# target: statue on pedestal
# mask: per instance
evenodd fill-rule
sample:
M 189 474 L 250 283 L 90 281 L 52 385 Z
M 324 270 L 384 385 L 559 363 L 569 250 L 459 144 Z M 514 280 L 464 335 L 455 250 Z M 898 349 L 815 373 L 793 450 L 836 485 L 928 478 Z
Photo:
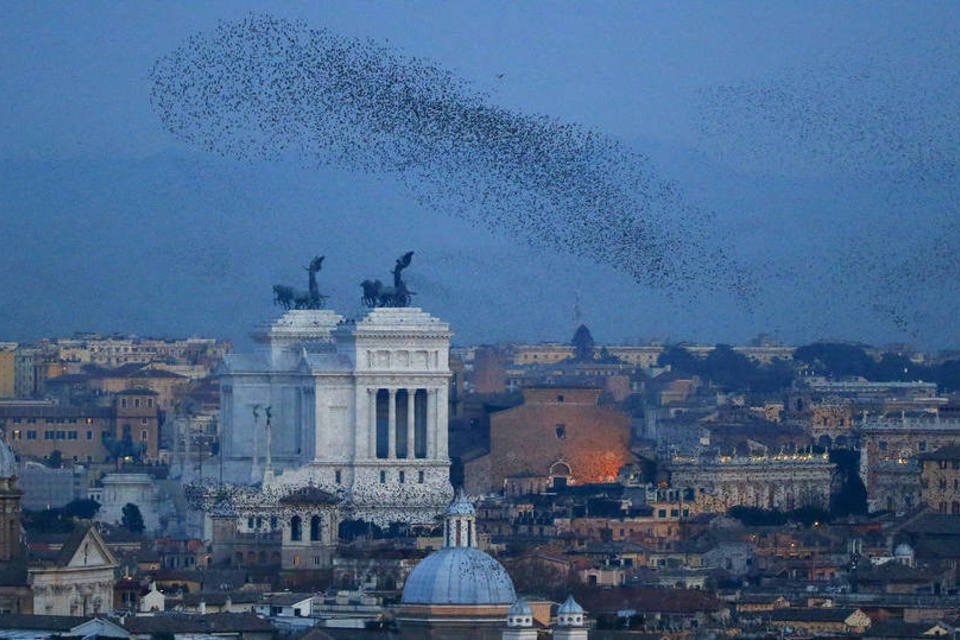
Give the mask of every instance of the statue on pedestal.
M 327 295 L 320 294 L 317 282 L 316 275 L 321 269 L 325 256 L 318 256 L 313 259 L 305 269 L 308 273 L 308 291 L 298 291 L 292 287 L 278 284 L 273 286 L 274 296 L 274 303 L 285 310 L 296 309 L 322 309 Z
M 363 290 L 362 303 L 370 308 L 381 307 L 408 307 L 415 292 L 410 291 L 402 278 L 402 271 L 410 265 L 414 252 L 410 251 L 397 259 L 395 267 L 392 271 L 394 282 L 393 287 L 384 287 L 380 280 L 364 280 L 361 284 Z

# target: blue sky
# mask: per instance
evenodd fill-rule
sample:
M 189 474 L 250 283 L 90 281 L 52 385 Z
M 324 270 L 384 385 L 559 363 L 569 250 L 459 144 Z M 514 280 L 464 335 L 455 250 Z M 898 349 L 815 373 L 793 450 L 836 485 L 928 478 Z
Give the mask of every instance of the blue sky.
M 620 341 L 651 337 L 738 342 L 765 330 L 791 342 L 837 337 L 878 343 L 905 340 L 936 348 L 956 344 L 954 269 L 928 247 L 956 238 L 957 188 L 954 182 L 955 92 L 960 4 L 931 2 L 575 3 L 570 2 L 110 3 L 5 2 L 0 12 L 0 233 L 5 249 L 0 260 L 0 338 L 23 339 L 82 330 L 175 334 L 207 333 L 241 339 L 254 323 L 271 316 L 270 284 L 303 279 L 301 266 L 316 252 L 328 255 L 320 281 L 344 314 L 357 314 L 360 279 L 386 275 L 395 257 L 410 248 L 419 251 L 409 272 L 422 307 L 452 322 L 460 341 L 569 339 L 577 302 L 598 340 Z M 637 285 L 621 273 L 426 209 L 390 177 L 285 164 L 241 163 L 206 155 L 165 133 L 149 102 L 151 64 L 194 34 L 255 11 L 271 13 L 432 60 L 488 95 L 489 102 L 522 113 L 540 113 L 602 131 L 650 157 L 660 176 L 675 182 L 692 201 L 715 214 L 718 229 L 735 238 L 735 251 L 766 285 L 758 304 L 747 310 L 721 293 L 679 299 Z M 722 87 L 737 89 L 718 107 L 714 98 Z M 929 270 L 911 267 L 910 258 L 925 254 Z

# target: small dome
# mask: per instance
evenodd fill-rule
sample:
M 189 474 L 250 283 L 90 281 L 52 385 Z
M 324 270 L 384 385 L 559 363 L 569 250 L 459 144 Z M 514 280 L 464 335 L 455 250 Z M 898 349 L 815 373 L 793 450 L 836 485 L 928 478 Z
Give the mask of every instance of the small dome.
M 575 615 L 580 614 L 581 616 L 584 612 L 583 608 L 576 602 L 571 594 L 560 606 L 558 609 L 558 615 Z
M 894 555 L 898 557 L 905 557 L 914 555 L 914 551 L 910 545 L 906 543 L 902 543 L 896 546 L 894 551 Z
M 401 600 L 401 604 L 466 605 L 513 605 L 517 599 L 512 580 L 502 565 L 491 556 L 478 549 L 470 547 L 447 547 L 433 553 L 418 564 L 410 574 L 404 586 Z
M 508 616 L 532 616 L 532 610 L 525 600 L 526 599 L 520 598 L 508 611 Z
M 467 499 L 462 490 L 458 490 L 454 499 L 447 508 L 445 515 L 448 516 L 475 516 L 476 512 L 472 502 Z
M 18 476 L 18 468 L 15 454 L 6 442 L 0 439 L 0 478 L 10 478 Z

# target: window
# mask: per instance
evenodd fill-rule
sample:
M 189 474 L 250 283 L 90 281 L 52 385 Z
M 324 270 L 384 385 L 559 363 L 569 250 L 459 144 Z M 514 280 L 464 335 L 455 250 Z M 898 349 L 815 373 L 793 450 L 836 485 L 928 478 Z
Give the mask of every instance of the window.
M 33 430 L 31 430 L 27 432 L 27 439 L 30 440 L 36 440 L 37 438 L 37 432 Z
M 941 489 L 945 489 L 947 488 L 947 484 L 946 479 L 942 478 L 939 481 L 939 488 Z
M 926 442 L 924 441 L 919 441 L 918 445 L 919 451 L 926 451 Z
M 314 556 L 314 564 L 315 566 L 319 566 L 321 563 L 321 557 L 319 556 Z M 299 609 L 296 610 L 299 611 Z
M 127 402 L 126 398 L 122 398 L 121 401 L 121 406 L 122 408 L 126 408 L 127 406 Z
M 78 438 L 78 432 L 74 430 L 72 430 L 68 432 L 68 439 L 71 440 L 77 440 Z
M 336 470 L 335 473 L 335 483 L 337 484 L 341 484 L 342 480 L 342 475 L 341 470 Z
M 658 517 L 661 518 L 665 518 L 667 513 L 666 510 L 667 509 L 660 509 L 658 512 Z
M 942 470 L 947 468 L 947 462 L 946 460 L 943 460 L 939 461 L 939 468 L 942 469 Z
M 91 430 L 87 430 L 86 433 L 86 438 L 88 441 L 93 439 L 93 433 Z
M 560 440 L 564 440 L 566 435 L 565 425 L 561 423 L 557 423 L 555 429 L 556 437 Z
M 141 424 L 144 425 L 148 424 L 148 420 L 146 417 L 142 417 L 144 418 L 141 418 Z
M 142 430 L 141 433 L 141 440 L 143 441 L 147 441 L 148 439 L 148 434 L 147 430 Z
M 141 399 L 137 398 L 135 399 L 134 400 L 134 407 L 139 408 L 140 406 L 140 400 Z
M 386 481 L 386 471 L 381 470 L 379 475 L 380 483 L 385 485 Z
M 290 528 L 291 532 L 290 537 L 291 541 L 302 541 L 302 521 L 300 517 L 295 515 L 290 519 Z M 297 565 L 296 559 L 299 557 L 295 557 L 295 562 Z
M 398 482 L 402 485 L 405 481 L 405 471 L 402 470 L 398 472 Z
M 942 501 L 938 503 L 938 511 L 941 513 L 947 513 L 946 502 Z
M 58 430 L 56 433 L 56 439 L 61 440 L 67 439 L 66 438 L 66 431 L 64 430 Z
M 425 474 L 422 470 L 418 472 L 418 483 L 422 485 L 425 481 Z
M 310 525 L 310 541 L 315 542 L 320 541 L 321 537 L 321 518 L 317 515 L 311 516 Z
M 48 430 L 44 432 L 44 439 L 46 440 L 50 440 L 54 439 L 54 432 L 49 430 Z
M 880 451 L 886 451 L 887 447 L 887 445 L 886 441 L 879 441 L 878 446 Z
M 255 523 L 254 519 L 251 515 L 247 520 L 247 528 L 250 530 L 254 529 L 254 525 Z
M 270 518 L 270 528 L 272 529 L 276 529 L 278 522 L 277 518 L 278 517 L 274 516 Z
M 556 399 L 558 403 L 563 403 L 565 400 L 564 395 L 560 394 L 558 395 L 557 395 Z
M 955 515 L 960 514 L 960 502 L 954 500 L 951 504 L 951 513 Z

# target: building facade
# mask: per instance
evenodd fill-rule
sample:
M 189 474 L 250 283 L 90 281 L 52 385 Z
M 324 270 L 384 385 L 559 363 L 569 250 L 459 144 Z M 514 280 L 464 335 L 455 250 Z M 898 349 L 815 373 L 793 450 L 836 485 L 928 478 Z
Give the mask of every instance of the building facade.
M 824 456 L 721 457 L 710 459 L 674 459 L 669 465 L 671 486 L 687 491 L 688 497 L 701 504 L 704 511 L 725 511 L 734 506 L 756 507 L 765 509 L 788 510 L 809 506 L 828 508 L 835 465 Z
M 159 415 L 155 392 L 143 389 L 132 389 L 116 394 L 110 406 L 67 406 L 49 402 L 8 403 L 0 405 L 0 429 L 6 442 L 21 456 L 39 459 L 48 458 L 55 451 L 59 451 L 63 459 L 83 463 L 102 463 L 111 460 L 109 442 L 127 440 L 141 450 L 145 459 L 156 459 L 159 445 Z
M 310 485 L 347 496 L 346 508 L 355 517 L 383 524 L 391 522 L 430 522 L 451 497 L 447 443 L 450 326 L 417 308 L 375 308 L 359 321 L 347 321 L 330 310 L 293 310 L 254 335 L 261 346 L 257 353 L 226 356 L 221 373 L 221 393 L 224 477 L 234 483 L 260 483 L 282 493 Z

